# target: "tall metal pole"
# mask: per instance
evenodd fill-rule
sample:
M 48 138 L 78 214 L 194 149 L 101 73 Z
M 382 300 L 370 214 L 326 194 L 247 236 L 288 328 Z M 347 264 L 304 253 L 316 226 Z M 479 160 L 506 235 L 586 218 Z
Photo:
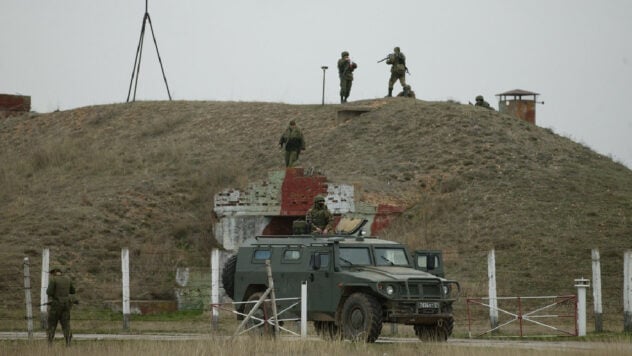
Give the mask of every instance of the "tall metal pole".
M 328 68 L 327 66 L 322 66 L 321 68 L 323 71 L 323 78 L 322 95 L 322 104 L 324 107 L 325 89 L 325 73 Z

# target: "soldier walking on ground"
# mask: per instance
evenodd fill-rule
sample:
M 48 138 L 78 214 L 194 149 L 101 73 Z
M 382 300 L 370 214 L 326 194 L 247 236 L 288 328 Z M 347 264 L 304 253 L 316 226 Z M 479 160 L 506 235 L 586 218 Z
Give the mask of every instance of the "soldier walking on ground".
M 279 144 L 282 149 L 285 144 L 285 161 L 286 167 L 293 167 L 299 157 L 301 151 L 305 149 L 305 142 L 301 131 L 296 124 L 295 120 L 291 120 L 288 127 L 279 140 Z
M 357 68 L 357 64 L 351 61 L 349 56 L 349 52 L 343 51 L 341 54 L 341 58 L 339 59 L 337 64 L 339 72 L 340 84 L 340 95 L 341 103 L 347 102 L 347 98 L 349 97 L 353 79 L 353 71 Z
M 405 85 L 403 91 L 398 94 L 397 97 L 401 97 L 416 98 L 415 92 L 413 91 L 410 85 Z
M 405 77 L 407 69 L 406 64 L 406 59 L 405 55 L 401 52 L 399 47 L 395 47 L 394 52 L 388 55 L 386 62 L 387 64 L 391 65 L 391 74 L 388 85 L 388 93 L 387 97 L 392 97 L 392 93 L 395 82 L 399 80 L 403 89 L 406 85 L 406 81 Z
M 61 268 L 57 267 L 50 270 L 51 276 L 46 292 L 50 299 L 48 321 L 48 328 L 47 333 L 49 346 L 53 342 L 58 322 L 61 323 L 66 346 L 70 346 L 72 335 L 70 327 L 70 313 L 72 304 L 77 302 L 74 299 L 75 289 L 73 284 L 69 277 L 63 275 Z
M 323 196 L 317 195 L 314 199 L 314 203 L 312 207 L 307 211 L 306 216 L 306 221 L 309 226 L 311 226 L 311 233 L 328 234 L 333 228 L 333 216 L 325 204 L 325 200 Z

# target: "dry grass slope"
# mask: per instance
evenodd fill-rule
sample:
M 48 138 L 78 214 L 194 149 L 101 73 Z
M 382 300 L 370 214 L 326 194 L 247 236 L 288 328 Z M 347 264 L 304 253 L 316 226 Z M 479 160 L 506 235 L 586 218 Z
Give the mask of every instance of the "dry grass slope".
M 590 277 L 590 248 L 598 247 L 602 252 L 606 307 L 621 313 L 622 250 L 632 247 L 632 172 L 620 164 L 547 130 L 491 111 L 451 102 L 429 102 L 396 98 L 356 102 L 347 105 L 372 106 L 372 111 L 348 120 L 337 119 L 336 112 L 341 106 L 291 105 L 276 103 L 214 102 L 145 102 L 89 107 L 69 111 L 10 118 L 0 121 L 0 234 L 3 250 L 0 262 L 0 281 L 0 295 L 5 300 L 20 292 L 9 286 L 20 285 L 19 267 L 23 256 L 32 256 L 36 264 L 42 247 L 50 247 L 55 261 L 71 267 L 85 298 L 98 300 L 118 297 L 114 288 L 110 296 L 90 287 L 99 281 L 116 281 L 121 246 L 128 246 L 138 262 L 132 278 L 148 282 L 135 298 L 159 298 L 168 296 L 175 266 L 207 264 L 209 249 L 215 244 L 212 234 L 212 194 L 226 187 L 244 187 L 249 181 L 263 179 L 269 170 L 283 168 L 277 139 L 290 119 L 296 119 L 306 135 L 307 149 L 301 157 L 302 166 L 316 168 L 332 180 L 357 184 L 363 199 L 374 202 L 395 202 L 409 207 L 405 214 L 385 235 L 416 247 L 445 249 L 449 275 L 463 283 L 466 294 L 480 296 L 486 293 L 486 250 L 497 249 L 499 295 L 573 293 L 573 278 Z M 146 266 L 164 266 L 158 271 Z

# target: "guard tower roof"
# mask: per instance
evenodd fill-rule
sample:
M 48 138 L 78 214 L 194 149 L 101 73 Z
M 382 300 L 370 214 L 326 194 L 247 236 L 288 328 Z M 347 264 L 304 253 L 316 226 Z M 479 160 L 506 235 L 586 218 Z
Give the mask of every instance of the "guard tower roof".
M 541 95 L 538 93 L 532 92 L 520 89 L 515 89 L 502 93 L 496 94 L 496 96 L 516 96 L 535 95 Z

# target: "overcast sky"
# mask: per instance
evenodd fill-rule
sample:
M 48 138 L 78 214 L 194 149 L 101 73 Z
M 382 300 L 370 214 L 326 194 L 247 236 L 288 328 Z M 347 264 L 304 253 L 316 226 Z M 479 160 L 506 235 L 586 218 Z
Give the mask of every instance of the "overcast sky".
M 498 0 L 387 0 L 184 0 L 150 0 L 148 7 L 173 100 L 269 101 L 302 104 L 321 103 L 323 72 L 320 67 L 326 64 L 326 103 L 338 103 L 339 83 L 335 66 L 341 51 L 347 50 L 358 64 L 349 101 L 385 96 L 390 67 L 377 61 L 400 45 L 412 75 L 407 78 L 419 99 L 432 101 L 452 99 L 466 104 L 480 93 L 497 109 L 497 93 L 517 88 L 540 93 L 545 105 L 537 105 L 537 126 L 546 127 L 632 168 L 632 0 L 538 0 L 520 1 Z M 47 112 L 92 105 L 126 102 L 145 6 L 145 0 L 0 0 L 0 93 L 30 95 L 34 112 Z M 136 100 L 164 100 L 168 98 L 149 29 L 146 34 Z

